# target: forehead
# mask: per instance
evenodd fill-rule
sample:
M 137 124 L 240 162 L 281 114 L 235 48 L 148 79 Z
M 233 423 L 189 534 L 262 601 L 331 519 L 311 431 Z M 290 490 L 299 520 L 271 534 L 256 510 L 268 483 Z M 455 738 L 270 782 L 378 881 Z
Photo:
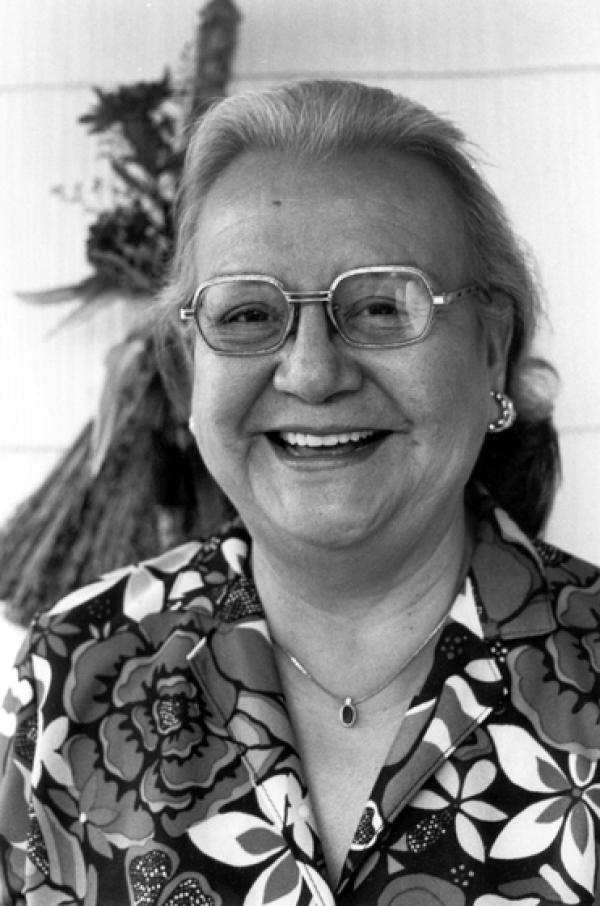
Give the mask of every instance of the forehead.
M 311 160 L 273 152 L 242 154 L 224 171 L 206 195 L 198 220 L 196 251 L 200 280 L 221 273 L 259 270 L 295 279 L 294 269 L 302 262 L 327 280 L 346 267 L 373 264 L 413 264 L 426 270 L 433 278 L 446 283 L 460 281 L 468 268 L 468 245 L 463 215 L 452 185 L 435 164 L 418 156 L 386 151 L 350 154 L 325 160 Z

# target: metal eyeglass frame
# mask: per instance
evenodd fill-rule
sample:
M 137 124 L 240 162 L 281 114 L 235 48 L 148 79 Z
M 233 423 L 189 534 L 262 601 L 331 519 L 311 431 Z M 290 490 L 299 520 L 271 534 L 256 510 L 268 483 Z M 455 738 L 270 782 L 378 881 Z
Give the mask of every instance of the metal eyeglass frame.
M 220 275 L 203 282 L 197 288 L 189 304 L 179 307 L 180 321 L 193 320 L 206 344 L 216 352 L 223 355 L 238 356 L 252 356 L 272 353 L 281 349 L 297 324 L 300 304 L 324 303 L 330 321 L 338 334 L 348 345 L 358 348 L 398 348 L 422 341 L 430 332 L 436 307 L 444 307 L 475 294 L 486 294 L 486 290 L 481 284 L 475 283 L 453 291 L 435 294 L 425 273 L 418 268 L 406 265 L 376 265 L 368 267 L 360 267 L 345 271 L 335 278 L 328 289 L 323 291 L 289 292 L 277 278 L 263 274 L 244 274 Z M 424 329 L 417 337 L 402 341 L 383 343 L 368 343 L 355 341 L 346 336 L 337 322 L 333 306 L 333 295 L 338 285 L 348 277 L 368 273 L 394 273 L 396 272 L 413 274 L 421 278 L 428 290 L 432 301 L 429 317 Z M 282 294 L 288 303 L 289 314 L 286 326 L 277 342 L 267 348 L 254 350 L 225 350 L 214 346 L 203 333 L 198 315 L 200 294 L 208 287 L 227 282 L 247 282 L 260 280 L 275 286 Z

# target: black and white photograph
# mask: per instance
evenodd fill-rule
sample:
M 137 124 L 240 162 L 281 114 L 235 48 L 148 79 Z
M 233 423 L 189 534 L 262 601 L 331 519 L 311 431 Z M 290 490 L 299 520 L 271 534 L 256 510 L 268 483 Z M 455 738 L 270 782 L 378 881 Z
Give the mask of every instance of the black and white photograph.
M 600 906 L 600 5 L 594 0 L 0 0 L 0 764 L 0 906 Z

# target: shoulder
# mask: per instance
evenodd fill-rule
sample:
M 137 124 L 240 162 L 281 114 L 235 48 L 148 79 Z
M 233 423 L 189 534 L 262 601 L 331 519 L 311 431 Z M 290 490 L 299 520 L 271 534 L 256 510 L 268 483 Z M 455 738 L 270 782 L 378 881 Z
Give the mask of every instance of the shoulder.
M 600 567 L 564 551 L 542 540 L 535 540 L 534 547 L 540 561 L 542 572 L 558 622 L 563 625 L 576 625 L 583 619 L 587 622 L 592 611 L 600 618 Z
M 490 634 L 496 633 L 506 639 L 519 639 L 541 637 L 556 630 L 557 625 L 565 625 L 573 618 L 575 609 L 581 613 L 600 607 L 600 567 L 564 551 L 543 540 L 532 539 L 523 532 L 510 516 L 486 494 L 477 500 L 479 507 L 474 550 L 471 565 L 471 572 L 481 599 Z
M 23 656 L 30 658 L 40 658 L 57 664 L 80 658 L 82 652 L 87 650 L 99 669 L 102 662 L 134 656 L 143 652 L 147 656 L 160 649 L 177 630 L 186 637 L 188 647 L 200 640 L 214 623 L 216 612 L 234 578 L 242 573 L 248 555 L 249 539 L 244 529 L 236 528 L 224 535 L 187 543 L 151 559 L 118 569 L 71 593 L 57 603 L 50 611 L 38 615 L 31 628 L 30 642 Z
M 513 639 L 507 658 L 513 702 L 517 709 L 528 717 L 542 742 L 565 752 L 583 755 L 592 760 L 600 759 L 600 588 L 600 569 L 591 563 L 569 554 L 545 542 L 535 541 L 533 545 L 539 558 L 552 624 L 542 634 Z
M 138 674 L 150 688 L 162 677 L 172 674 L 174 669 L 185 673 L 191 654 L 220 620 L 221 604 L 230 600 L 229 591 L 243 573 L 250 542 L 245 530 L 236 528 L 227 534 L 199 542 L 190 542 L 152 559 L 119 569 L 68 595 L 52 608 L 34 619 L 11 676 L 8 697 L 0 717 L 0 735 L 10 735 L 15 729 L 15 714 L 25 721 L 38 719 L 38 705 L 43 712 L 64 710 L 71 719 L 85 723 L 110 711 L 117 688 L 125 695 L 133 694 L 128 685 Z

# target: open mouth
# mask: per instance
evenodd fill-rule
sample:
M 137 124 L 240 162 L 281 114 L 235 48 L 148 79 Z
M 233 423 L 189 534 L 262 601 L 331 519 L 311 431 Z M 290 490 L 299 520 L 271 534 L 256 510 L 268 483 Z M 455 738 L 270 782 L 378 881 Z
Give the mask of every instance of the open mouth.
M 366 430 L 357 430 L 348 432 L 323 435 L 289 431 L 275 432 L 269 432 L 267 436 L 275 445 L 283 449 L 289 454 L 300 457 L 329 456 L 342 455 L 360 450 L 381 440 L 391 432 L 386 431 Z

